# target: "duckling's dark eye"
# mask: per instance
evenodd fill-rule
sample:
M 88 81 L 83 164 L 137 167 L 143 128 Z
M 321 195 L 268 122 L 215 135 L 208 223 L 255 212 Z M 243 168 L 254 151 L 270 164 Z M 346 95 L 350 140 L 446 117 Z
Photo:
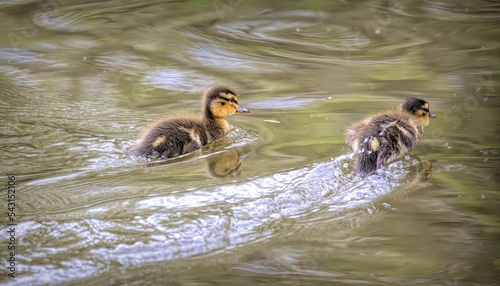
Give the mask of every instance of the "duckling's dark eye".
M 229 101 L 233 103 L 236 103 L 237 105 L 237 101 L 233 98 L 229 98 L 231 99 Z

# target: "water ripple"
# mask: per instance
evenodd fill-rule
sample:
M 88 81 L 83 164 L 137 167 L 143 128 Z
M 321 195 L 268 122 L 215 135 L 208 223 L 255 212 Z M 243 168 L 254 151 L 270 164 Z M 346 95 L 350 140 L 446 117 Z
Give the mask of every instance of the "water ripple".
M 50 256 L 52 263 L 64 263 L 65 267 L 45 271 L 47 275 L 82 275 L 82 270 L 94 264 L 94 273 L 102 271 L 112 263 L 129 266 L 188 257 L 234 246 L 251 241 L 265 240 L 279 230 L 274 227 L 284 220 L 294 220 L 295 224 L 310 223 L 310 215 L 323 221 L 336 220 L 347 213 L 361 209 L 371 210 L 377 200 L 407 185 L 416 189 L 415 178 L 421 176 L 421 171 L 411 171 L 421 163 L 412 159 L 396 162 L 383 171 L 366 179 L 362 179 L 351 174 L 350 159 L 347 154 L 332 160 L 247 181 L 238 181 L 215 185 L 209 183 L 190 190 L 191 182 L 176 182 L 177 193 L 171 191 L 150 196 L 139 195 L 134 197 L 127 195 L 99 202 L 93 207 L 86 207 L 83 212 L 76 210 L 80 219 L 74 220 L 65 213 L 51 215 L 52 220 L 43 224 L 27 221 L 20 224 L 27 231 L 22 234 L 24 243 L 32 246 L 21 260 L 32 257 L 27 270 L 37 272 L 40 266 L 48 263 L 41 258 Z M 132 220 L 122 220 L 124 210 Z M 43 236 L 44 242 L 34 242 Z M 66 257 L 67 253 L 73 253 L 72 258 Z M 116 189 L 113 193 L 124 192 Z M 98 262 L 95 257 L 102 257 Z
M 152 71 L 145 76 L 144 82 L 159 88 L 184 92 L 191 92 L 196 93 L 200 91 L 200 87 L 205 87 L 213 85 L 216 83 L 215 79 L 205 75 L 198 73 L 194 71 L 186 71 L 175 69 L 167 69 L 159 68 Z

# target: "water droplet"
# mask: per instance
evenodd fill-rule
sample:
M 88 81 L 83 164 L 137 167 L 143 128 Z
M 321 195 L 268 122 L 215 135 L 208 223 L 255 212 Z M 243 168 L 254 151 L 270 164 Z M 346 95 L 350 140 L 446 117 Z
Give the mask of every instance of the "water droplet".
M 345 162 L 343 165 L 344 168 L 347 168 L 348 166 L 347 162 L 346 164 Z

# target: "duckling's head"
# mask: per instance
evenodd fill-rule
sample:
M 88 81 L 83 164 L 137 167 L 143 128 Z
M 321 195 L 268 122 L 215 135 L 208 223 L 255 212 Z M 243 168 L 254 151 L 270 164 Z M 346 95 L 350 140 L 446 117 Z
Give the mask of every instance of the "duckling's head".
M 235 112 L 244 113 L 250 113 L 247 109 L 243 107 L 238 104 L 238 97 L 236 93 L 228 87 L 222 86 L 214 86 L 207 89 L 204 94 L 203 98 L 203 102 L 202 109 L 206 117 L 218 119 L 227 116 L 234 114 Z
M 422 126 L 426 126 L 429 125 L 431 119 L 436 117 L 436 115 L 430 112 L 429 107 L 429 103 L 426 101 L 422 99 L 414 98 L 409 98 L 401 105 L 401 109 L 404 111 L 408 112 L 414 116 L 422 125 Z

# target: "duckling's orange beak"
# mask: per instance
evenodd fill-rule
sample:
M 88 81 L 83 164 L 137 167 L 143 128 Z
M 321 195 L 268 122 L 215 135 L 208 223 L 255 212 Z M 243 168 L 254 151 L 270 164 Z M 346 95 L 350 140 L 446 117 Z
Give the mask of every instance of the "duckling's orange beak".
M 237 110 L 236 108 L 236 112 L 241 113 L 249 113 L 251 112 L 247 109 L 241 106 L 238 106 Z
M 432 113 L 430 114 L 430 118 L 436 118 L 436 115 Z

